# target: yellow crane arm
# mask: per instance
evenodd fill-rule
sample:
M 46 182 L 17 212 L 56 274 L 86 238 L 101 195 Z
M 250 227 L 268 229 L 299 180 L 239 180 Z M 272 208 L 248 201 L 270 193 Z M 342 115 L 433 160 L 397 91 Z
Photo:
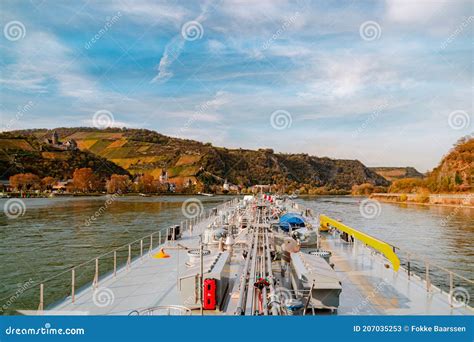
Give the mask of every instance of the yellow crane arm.
M 377 239 L 373 237 L 348 226 L 341 223 L 329 217 L 324 215 L 320 215 L 320 223 L 322 227 L 326 227 L 329 225 L 352 236 L 357 239 L 376 250 L 382 253 L 392 264 L 394 271 L 398 271 L 400 265 L 400 261 L 398 257 L 394 251 L 392 246 L 387 243 Z

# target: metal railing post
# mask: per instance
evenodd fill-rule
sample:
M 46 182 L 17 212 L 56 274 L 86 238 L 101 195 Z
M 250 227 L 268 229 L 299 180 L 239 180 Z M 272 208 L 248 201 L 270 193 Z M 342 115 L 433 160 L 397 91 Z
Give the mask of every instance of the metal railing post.
M 453 279 L 453 273 L 451 272 L 449 272 L 449 302 L 451 307 L 453 307 L 453 290 L 454 286 Z
M 129 269 L 131 264 L 131 246 L 129 243 L 128 248 L 128 252 L 127 265 L 127 269 Z
M 140 255 L 142 258 L 143 254 L 143 240 L 140 240 Z
M 408 280 L 410 280 L 411 272 L 411 267 L 410 256 L 408 253 L 407 258 L 407 266 Z
M 425 275 L 427 291 L 429 292 L 430 291 L 430 287 L 431 283 L 430 284 L 429 268 L 429 264 L 426 260 L 425 263 Z
M 97 288 L 98 286 L 99 270 L 99 265 L 98 258 L 96 258 L 95 261 L 95 273 L 93 283 L 93 288 Z
M 114 251 L 114 277 L 116 276 L 117 264 L 117 253 L 118 252 Z
M 40 284 L 40 300 L 38 308 L 38 313 L 41 314 L 43 313 L 44 305 L 44 285 L 42 284 Z
M 72 268 L 71 277 L 71 300 L 74 305 L 75 302 L 75 268 Z
M 150 254 L 153 248 L 153 234 L 150 235 L 150 241 L 149 252 Z
M 159 238 L 158 245 L 162 244 L 161 243 L 161 231 L 159 231 Z

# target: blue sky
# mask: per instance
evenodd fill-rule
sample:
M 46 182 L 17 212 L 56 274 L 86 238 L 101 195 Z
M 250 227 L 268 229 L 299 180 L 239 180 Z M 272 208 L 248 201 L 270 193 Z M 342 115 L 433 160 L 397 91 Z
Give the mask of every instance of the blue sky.
M 97 111 L 108 111 L 111 125 L 153 129 L 164 134 L 208 142 L 221 146 L 249 148 L 267 147 L 282 152 L 299 152 L 335 158 L 358 159 L 370 166 L 414 166 L 423 171 L 433 168 L 457 139 L 473 132 L 473 5 L 471 1 L 428 0 L 344 1 L 158 1 L 132 0 L 84 2 L 76 1 L 1 1 L 1 7 L 0 104 L 1 126 L 3 130 L 68 126 L 93 126 Z

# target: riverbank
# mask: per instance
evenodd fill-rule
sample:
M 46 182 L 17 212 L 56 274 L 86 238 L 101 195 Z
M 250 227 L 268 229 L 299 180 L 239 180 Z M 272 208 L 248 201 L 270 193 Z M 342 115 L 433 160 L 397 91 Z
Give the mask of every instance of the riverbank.
M 109 195 L 115 195 L 112 193 L 101 192 L 79 193 L 38 193 L 30 192 L 32 193 L 9 192 L 0 192 L 0 198 L 45 198 L 68 197 L 97 197 Z M 212 194 L 212 196 L 194 193 L 145 193 L 147 194 L 139 193 L 134 193 L 133 192 L 120 194 L 119 196 L 124 197 L 134 197 L 138 196 L 145 197 L 152 197 L 175 196 L 195 196 L 200 197 L 229 196 L 237 196 L 242 194 L 231 193 L 223 194 Z
M 474 208 L 474 193 L 450 194 L 415 194 L 393 193 L 373 193 L 369 197 L 378 201 L 405 204 L 409 204 L 452 207 L 459 207 Z

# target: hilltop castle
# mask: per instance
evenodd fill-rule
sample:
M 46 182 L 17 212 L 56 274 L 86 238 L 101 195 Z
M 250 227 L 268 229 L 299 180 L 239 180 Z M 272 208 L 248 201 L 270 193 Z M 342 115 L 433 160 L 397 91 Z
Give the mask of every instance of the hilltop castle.
M 64 150 L 68 150 L 72 151 L 78 149 L 77 144 L 77 143 L 74 139 L 70 139 L 65 142 L 64 143 L 59 141 L 59 137 L 57 132 L 55 130 L 52 135 L 51 139 L 46 138 L 44 139 L 44 143 L 58 149 Z

